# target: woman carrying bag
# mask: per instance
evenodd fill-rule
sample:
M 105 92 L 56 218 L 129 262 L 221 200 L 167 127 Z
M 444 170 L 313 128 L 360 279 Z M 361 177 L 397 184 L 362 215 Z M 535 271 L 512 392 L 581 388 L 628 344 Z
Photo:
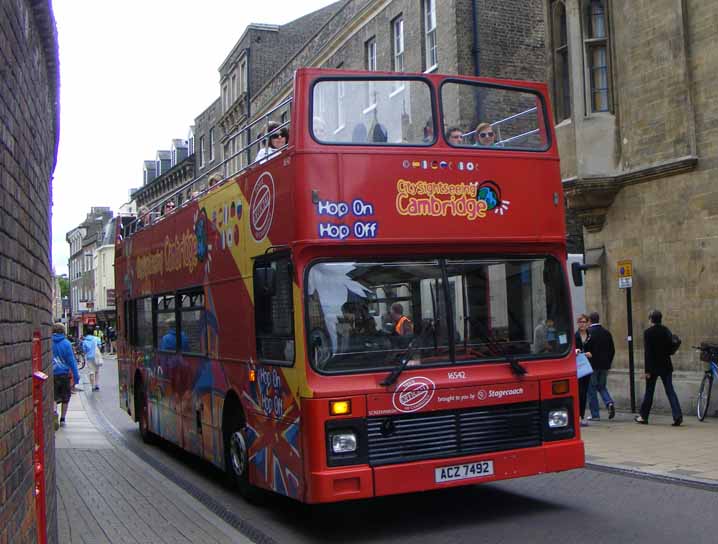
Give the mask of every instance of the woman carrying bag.
M 585 418 L 585 414 L 587 401 L 587 392 L 591 377 L 592 371 L 589 360 L 584 353 L 584 346 L 589 337 L 588 330 L 589 320 L 587 314 L 579 314 L 577 321 L 578 328 L 575 334 L 577 361 L 577 367 L 579 390 L 579 402 L 580 424 L 582 427 L 588 426 L 588 422 Z

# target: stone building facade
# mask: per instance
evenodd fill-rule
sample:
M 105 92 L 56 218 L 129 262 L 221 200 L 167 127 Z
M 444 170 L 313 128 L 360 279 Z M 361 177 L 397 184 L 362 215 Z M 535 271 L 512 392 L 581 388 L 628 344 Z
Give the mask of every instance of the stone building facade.
M 0 321 L 0 467 L 0 542 L 27 543 L 36 541 L 38 522 L 35 511 L 33 450 L 32 345 L 33 332 L 40 331 L 44 371 L 51 376 L 52 270 L 50 260 L 50 231 L 51 179 L 55 165 L 59 132 L 59 109 L 58 105 L 59 71 L 56 26 L 49 1 L 13 0 L 0 2 Z M 46 439 L 44 451 L 48 542 L 57 542 L 57 519 L 52 394 L 52 378 L 43 384 L 44 404 L 42 408 L 43 428 Z
M 70 256 L 68 264 L 69 276 L 69 293 L 71 313 L 71 319 L 68 332 L 75 334 L 85 327 L 96 325 L 98 321 L 96 313 L 95 284 L 95 257 L 96 249 L 101 245 L 106 227 L 113 217 L 113 211 L 108 207 L 91 207 L 84 221 L 66 234 L 66 239 L 70 247 Z
M 613 392 L 626 403 L 628 394 L 627 308 L 625 291 L 618 289 L 617 262 L 630 258 L 633 265 L 633 331 L 637 377 L 643 374 L 643 329 L 648 326 L 648 314 L 653 307 L 662 310 L 665 324 L 683 339 L 683 348 L 673 357 L 674 381 L 685 412 L 694 409 L 702 368 L 697 354 L 688 347 L 704 340 L 718 340 L 712 317 L 718 302 L 711 275 L 718 267 L 718 228 L 713 220 L 718 213 L 718 191 L 714 183 L 718 170 L 718 94 L 715 83 L 718 61 L 715 46 L 718 3 L 698 0 L 637 0 L 629 2 L 606 0 L 554 0 L 544 2 L 548 31 L 549 74 L 552 81 L 564 181 L 568 205 L 583 221 L 587 263 L 596 266 L 585 273 L 587 306 L 601 313 L 603 323 L 614 333 L 618 348 L 613 377 Z M 639 402 L 643 380 L 636 379 Z M 666 405 L 661 393 L 656 400 Z

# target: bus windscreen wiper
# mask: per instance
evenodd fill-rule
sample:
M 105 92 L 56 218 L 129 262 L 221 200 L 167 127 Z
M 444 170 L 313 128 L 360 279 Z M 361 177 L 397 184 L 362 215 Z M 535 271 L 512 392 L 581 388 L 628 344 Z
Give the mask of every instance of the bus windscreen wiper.
M 421 335 L 416 335 L 409 343 L 402 355 L 400 364 L 379 384 L 383 386 L 389 386 L 395 383 L 400 374 L 402 373 L 412 359 L 416 351 Z

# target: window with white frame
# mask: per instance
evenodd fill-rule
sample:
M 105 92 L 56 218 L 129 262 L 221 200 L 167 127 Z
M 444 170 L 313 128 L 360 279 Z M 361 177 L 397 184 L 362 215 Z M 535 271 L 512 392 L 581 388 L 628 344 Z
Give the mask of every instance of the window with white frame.
M 366 71 L 377 71 L 377 52 L 376 39 L 373 37 L 366 42 Z
M 553 53 L 555 119 L 557 123 L 571 117 L 571 97 L 569 51 L 566 9 L 563 0 L 556 0 L 551 7 L 551 30 Z
M 247 67 L 247 62 L 245 58 L 240 62 L 239 77 L 239 93 L 240 95 L 247 92 L 247 84 L 248 80 Z
M 199 164 L 202 168 L 205 164 L 205 138 L 204 136 L 200 136 L 199 141 Z
M 403 17 L 399 15 L 393 22 L 392 29 L 393 27 L 393 69 L 397 72 L 404 72 L 404 24 Z
M 367 71 L 376 71 L 377 67 L 377 50 L 376 39 L 373 37 L 365 43 L 365 63 Z M 376 105 L 376 100 L 373 82 L 369 82 L 366 88 L 367 91 L 366 100 L 367 111 L 375 107 Z
M 209 160 L 211 163 L 214 159 L 214 128 L 210 128 L 209 133 Z
M 605 0 L 588 0 L 583 3 L 584 25 L 584 44 L 588 74 L 587 81 L 589 104 L 588 111 L 593 112 L 606 112 L 612 110 L 611 97 L 609 63 L 609 38 Z
M 424 0 L 424 16 L 425 38 L 425 67 L 426 72 L 435 70 L 438 64 L 438 48 L 436 32 L 436 0 Z

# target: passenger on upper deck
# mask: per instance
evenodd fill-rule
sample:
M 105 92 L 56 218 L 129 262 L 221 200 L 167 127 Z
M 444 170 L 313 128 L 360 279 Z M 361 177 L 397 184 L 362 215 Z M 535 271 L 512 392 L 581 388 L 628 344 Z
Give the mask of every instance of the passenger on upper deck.
M 266 146 L 260 149 L 255 158 L 255 162 L 263 163 L 285 146 L 288 140 L 288 132 L 285 126 L 279 130 L 279 124 L 271 121 L 268 125 L 268 138 L 265 142 Z
M 475 135 L 476 145 L 481 146 L 493 146 L 495 143 L 495 134 L 492 127 L 490 123 L 482 122 L 476 128 Z
M 423 128 L 423 136 L 422 143 L 427 144 L 433 143 L 434 138 L 433 119 L 429 118 L 426 122 Z
M 175 203 L 173 200 L 169 200 L 165 203 L 164 208 L 164 215 L 167 215 L 175 210 Z
M 448 142 L 452 145 L 463 145 L 463 134 L 462 130 L 457 127 L 451 127 L 447 130 L 446 137 Z
M 138 211 L 138 218 L 136 224 L 136 229 L 138 230 L 142 228 L 151 224 L 151 214 L 149 210 L 146 206 L 141 206 Z

